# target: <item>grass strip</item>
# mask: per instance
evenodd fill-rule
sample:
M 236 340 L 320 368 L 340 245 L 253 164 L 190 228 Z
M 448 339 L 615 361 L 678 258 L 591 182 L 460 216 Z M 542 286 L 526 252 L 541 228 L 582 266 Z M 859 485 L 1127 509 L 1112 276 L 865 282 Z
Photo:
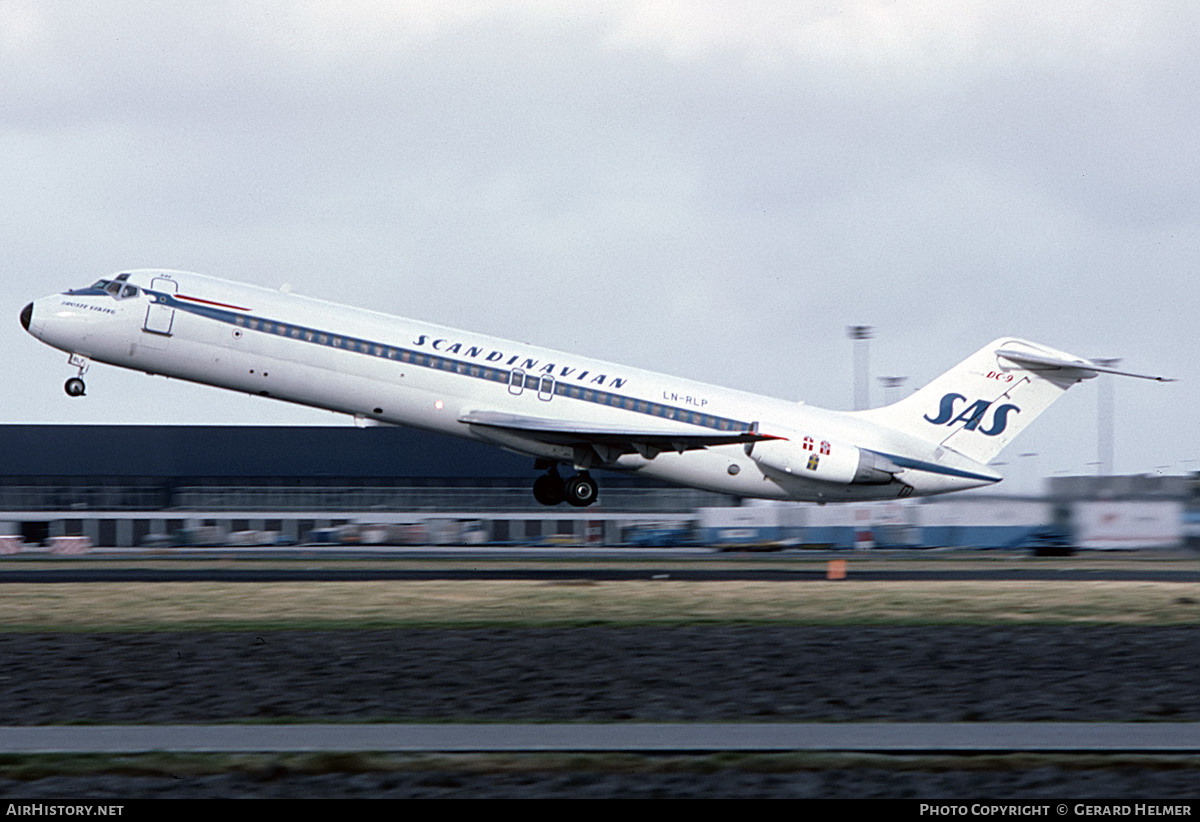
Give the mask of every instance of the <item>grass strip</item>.
M 235 583 L 208 582 L 11 584 L 0 586 L 0 631 L 152 631 L 185 630 L 360 629 L 403 627 L 571 627 L 587 625 L 766 624 L 848 625 L 1024 624 L 1179 625 L 1200 623 L 1200 584 L 1112 581 L 929 581 L 696 582 L 664 579 L 629 581 L 431 581 Z

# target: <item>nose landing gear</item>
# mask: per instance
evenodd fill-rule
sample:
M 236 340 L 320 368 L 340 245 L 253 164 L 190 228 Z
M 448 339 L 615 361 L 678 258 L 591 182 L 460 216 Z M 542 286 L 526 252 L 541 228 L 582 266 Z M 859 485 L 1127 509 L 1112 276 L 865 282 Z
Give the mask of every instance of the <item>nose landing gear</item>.
M 558 475 L 557 466 L 551 466 L 548 472 L 539 477 L 534 483 L 533 488 L 534 498 L 543 505 L 554 506 L 564 501 L 575 507 L 587 507 L 594 503 L 598 496 L 598 486 L 587 471 L 581 471 L 565 480 Z
M 64 389 L 68 396 L 75 397 L 85 396 L 86 387 L 82 377 L 87 371 L 91 361 L 87 358 L 76 354 L 71 354 L 69 358 L 69 363 L 78 369 L 78 373 L 76 377 L 69 378 L 64 385 Z

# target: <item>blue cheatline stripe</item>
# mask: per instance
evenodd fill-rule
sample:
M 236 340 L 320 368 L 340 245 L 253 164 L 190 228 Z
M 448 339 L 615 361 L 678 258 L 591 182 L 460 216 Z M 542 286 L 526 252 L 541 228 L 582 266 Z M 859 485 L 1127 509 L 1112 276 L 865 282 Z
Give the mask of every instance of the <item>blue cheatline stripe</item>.
M 911 458 L 872 449 L 868 449 L 890 460 L 900 467 L 949 476 L 992 482 L 998 482 L 1001 478 L 949 467 Z
M 544 394 L 551 394 L 594 404 L 620 408 L 639 414 L 730 432 L 750 432 L 751 423 L 693 411 L 674 406 L 652 402 L 623 394 L 566 383 L 550 375 L 529 373 L 519 368 L 498 368 L 460 359 L 427 353 L 385 343 L 343 335 L 308 327 L 235 312 L 213 306 L 181 300 L 172 295 L 150 291 L 158 302 L 169 307 L 247 330 L 348 352 L 507 385 Z

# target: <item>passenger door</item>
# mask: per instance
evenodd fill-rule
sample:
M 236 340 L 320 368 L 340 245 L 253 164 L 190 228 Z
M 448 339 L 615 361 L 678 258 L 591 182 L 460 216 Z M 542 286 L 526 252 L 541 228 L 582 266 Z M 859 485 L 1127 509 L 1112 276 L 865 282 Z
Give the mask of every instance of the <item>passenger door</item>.
M 152 301 L 148 307 L 143 330 L 150 333 L 169 337 L 172 333 L 175 309 L 167 305 L 157 302 L 156 298 L 150 294 Z M 150 290 L 173 295 L 177 293 L 178 285 L 174 280 L 163 278 L 154 278 L 151 283 Z

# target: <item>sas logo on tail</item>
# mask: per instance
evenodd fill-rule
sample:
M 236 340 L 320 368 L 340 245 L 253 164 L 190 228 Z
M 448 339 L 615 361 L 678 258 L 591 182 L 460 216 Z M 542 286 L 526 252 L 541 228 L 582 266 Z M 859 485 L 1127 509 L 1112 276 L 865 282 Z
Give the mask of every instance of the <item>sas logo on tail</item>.
M 981 427 L 986 414 L 995 401 L 979 400 L 965 406 L 956 416 L 955 406 L 958 401 L 966 402 L 966 397 L 956 393 L 948 393 L 942 397 L 937 417 L 924 416 L 925 420 L 934 425 L 946 425 L 953 427 L 960 423 L 965 423 L 963 430 L 973 431 L 977 430 L 982 434 L 988 436 L 997 436 L 1007 428 L 1009 413 L 1020 413 L 1020 408 L 1011 404 L 1002 404 L 993 409 L 990 425 Z

